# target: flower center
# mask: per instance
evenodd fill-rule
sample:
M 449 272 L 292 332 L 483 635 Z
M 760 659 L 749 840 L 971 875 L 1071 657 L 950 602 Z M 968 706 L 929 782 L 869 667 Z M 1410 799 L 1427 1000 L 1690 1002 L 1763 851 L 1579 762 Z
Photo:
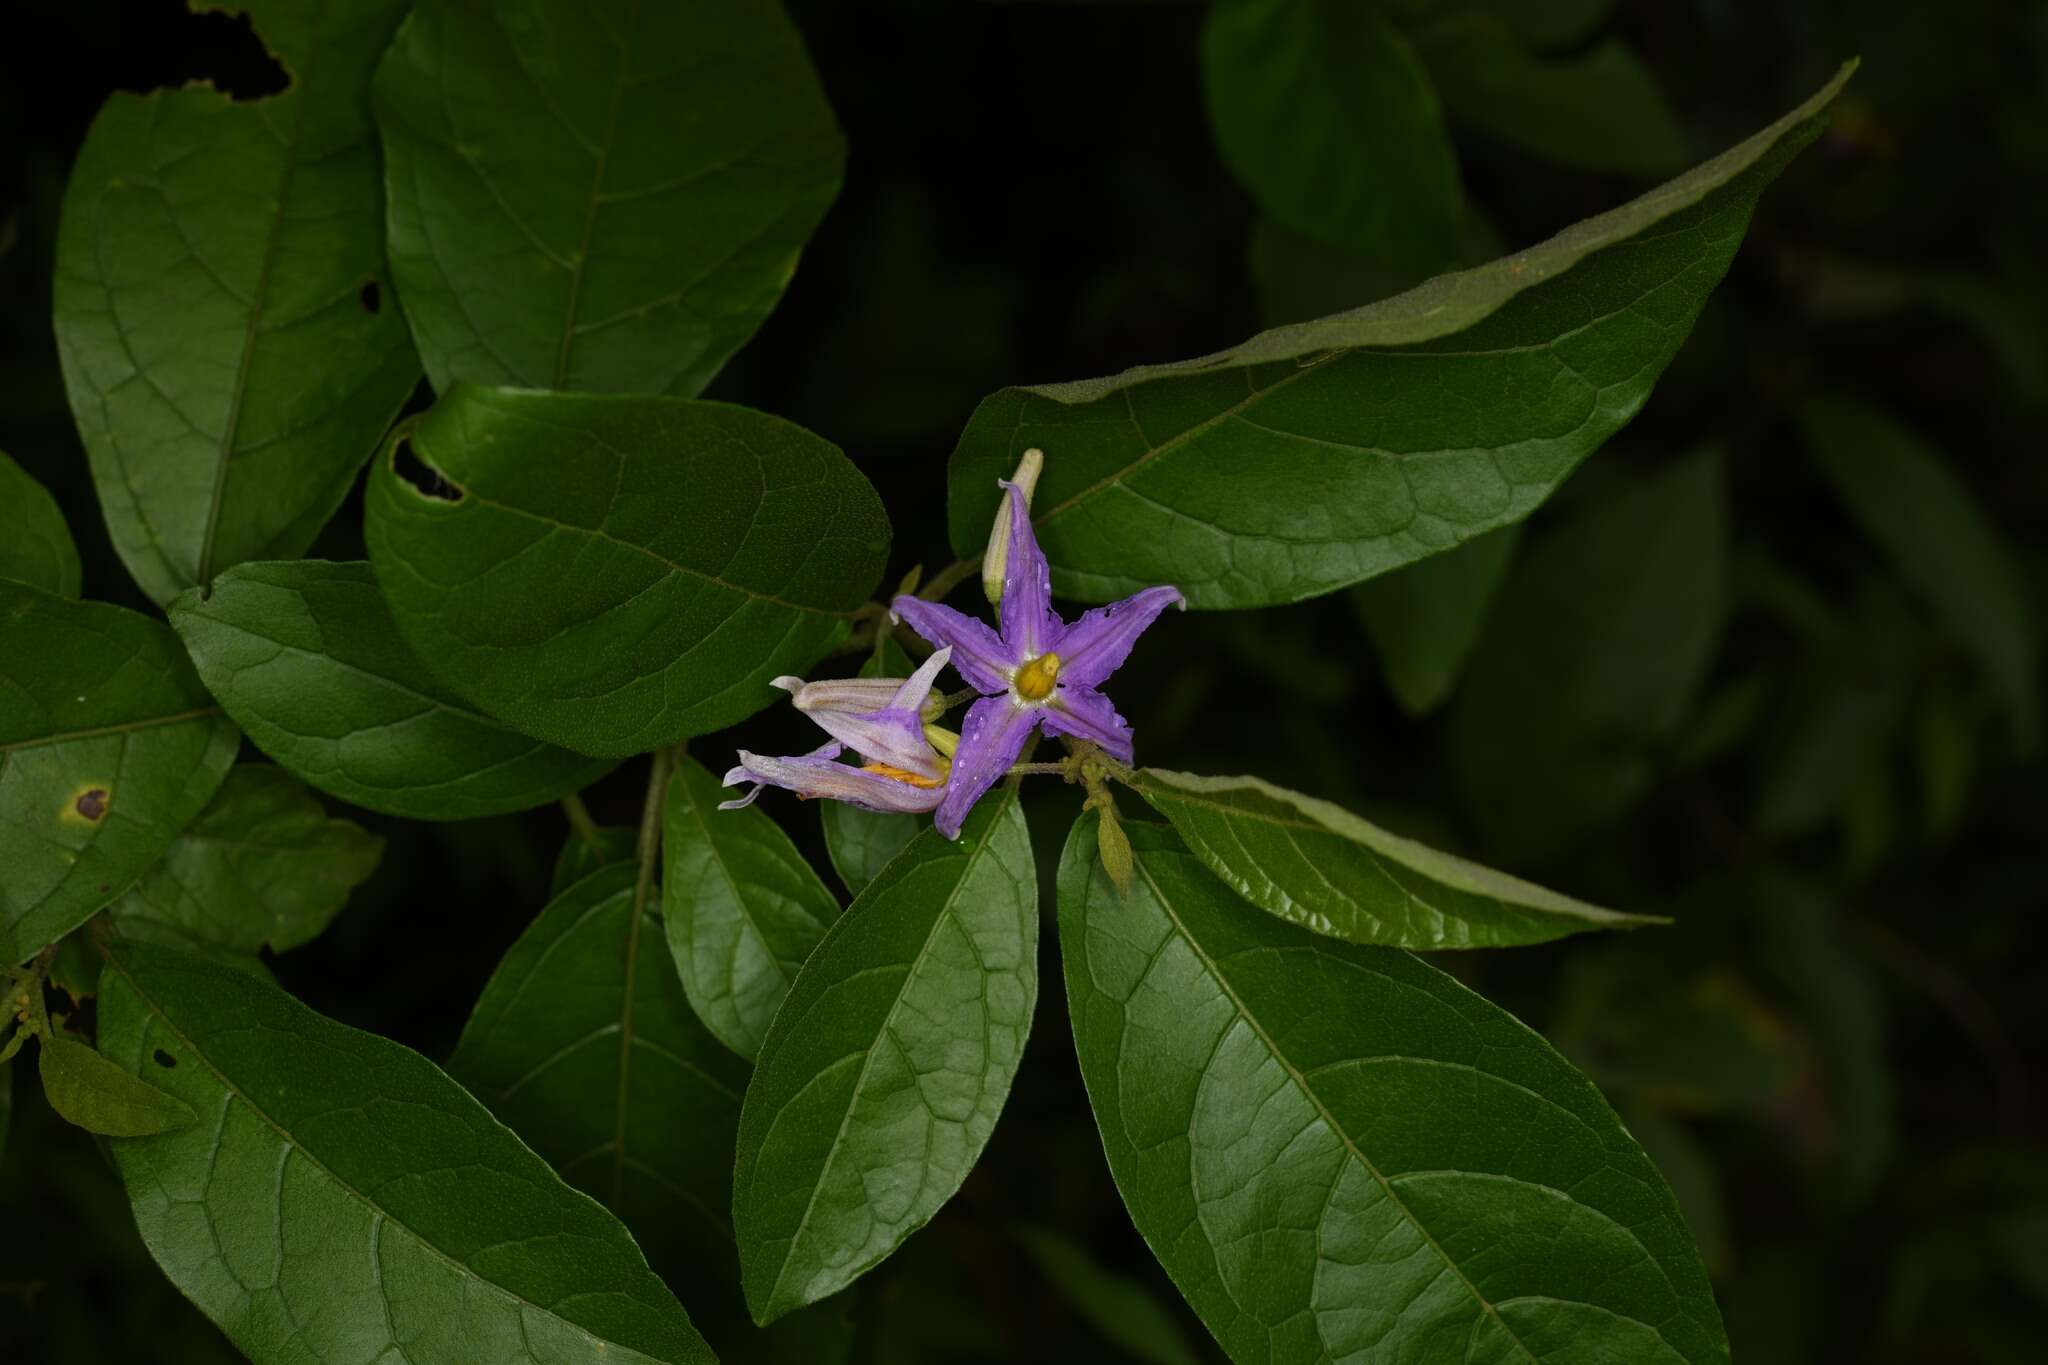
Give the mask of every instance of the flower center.
M 1054 691 L 1062 662 L 1057 654 L 1048 652 L 1021 666 L 1013 676 L 1012 685 L 1018 696 L 1025 701 L 1038 702 L 1045 700 Z

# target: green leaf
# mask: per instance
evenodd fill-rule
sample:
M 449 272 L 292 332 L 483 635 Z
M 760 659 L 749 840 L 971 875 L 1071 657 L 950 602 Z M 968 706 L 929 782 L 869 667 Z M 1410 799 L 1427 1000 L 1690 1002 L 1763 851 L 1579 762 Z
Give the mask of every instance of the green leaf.
M 199 1118 L 190 1105 L 135 1076 L 82 1043 L 55 1036 L 41 1037 L 38 1062 L 45 1098 L 62 1118 L 97 1135 L 129 1138 L 160 1134 L 195 1125 Z
M 1810 453 L 1867 534 L 1892 557 L 1901 573 L 1975 657 L 2008 711 L 2021 746 L 2031 748 L 2039 732 L 2039 679 L 2035 626 L 2017 568 L 1994 521 L 1938 453 L 1884 413 L 1839 395 L 1810 400 L 1800 414 Z
M 218 578 L 209 598 L 191 592 L 171 604 L 170 616 L 207 686 L 263 752 L 302 781 L 355 805 L 415 820 L 466 820 L 539 806 L 588 785 L 613 766 L 509 731 L 460 700 L 435 678 L 400 636 L 368 564 L 299 561 L 240 565 Z
M 587 754 L 623 757 L 735 723 L 766 704 L 771 677 L 800 673 L 839 642 L 882 571 L 889 543 L 888 521 L 872 485 L 837 448 L 799 427 L 762 413 L 724 404 L 649 397 L 557 395 L 457 387 L 372 466 L 366 529 L 372 561 L 400 630 L 445 684 L 513 728 Z M 397 472 L 397 461 L 410 454 L 447 483 L 425 490 Z
M 882 1261 L 956 1192 L 983 1148 L 1012 1082 L 1029 1028 L 1037 992 L 1037 894 L 1034 862 L 1014 788 L 1005 786 L 982 800 L 955 844 L 927 829 L 864 890 L 807 961 L 768 1033 L 742 1110 L 733 1203 L 746 1298 L 756 1320 L 764 1323 L 834 1292 Z
M 343 907 L 351 891 L 369 877 L 382 856 L 384 841 L 351 822 L 329 818 L 316 798 L 279 769 L 262 763 L 234 767 L 201 815 L 110 911 L 119 925 L 139 919 L 167 925 L 196 940 L 250 954 L 266 947 L 281 953 L 316 938 Z
M 1354 248 L 1385 262 L 1426 271 L 1443 265 L 1462 203 L 1455 158 L 1429 78 L 1408 43 L 1376 6 L 1344 0 L 1214 0 L 1202 36 L 1204 92 L 1221 156 L 1263 209 L 1286 226 L 1331 244 Z
M 551 876 L 549 896 L 551 901 L 580 881 L 613 864 L 632 861 L 637 854 L 638 828 L 611 826 L 598 828 L 596 848 L 580 833 L 572 832 L 558 853 Z
M 1651 73 L 1625 44 L 1610 38 L 1571 56 L 1548 58 L 1530 55 L 1500 21 L 1483 19 L 1435 26 L 1418 38 L 1417 48 L 1452 118 L 1564 166 L 1600 173 L 1650 177 L 1668 175 L 1685 165 L 1688 149 L 1684 132 Z
M 1486 266 L 1437 278 L 1401 296 L 1320 321 L 1272 330 L 1230 350 L 1190 362 L 1140 367 L 1107 379 L 1000 391 L 977 408 L 952 459 L 949 484 L 952 544 L 963 556 L 983 549 L 997 489 L 1027 446 L 1048 453 L 1033 509 L 1058 593 L 1099 602 L 1157 583 L 1175 583 L 1198 608 L 1242 608 L 1299 600 L 1377 575 L 1524 517 L 1641 406 L 1735 252 L 1757 197 L 1788 161 L 1821 131 L 1850 66 L 1817 95 L 1763 132 L 1628 205 L 1578 224 L 1548 242 Z
M 23 961 L 121 895 L 205 806 L 233 762 L 240 735 L 207 695 L 172 631 L 153 619 L 114 606 L 66 600 L 24 585 L 0 581 L 0 870 L 0 966 Z
M 625 1230 L 597 1204 L 573 1190 L 449 1077 L 410 1049 L 322 1018 L 276 988 L 184 954 L 118 942 L 110 946 L 100 997 L 101 1048 L 109 1057 L 192 1105 L 203 1121 L 178 1133 L 111 1144 L 143 1240 L 170 1279 L 258 1365 L 307 1359 L 309 1327 L 327 1359 L 405 1359 L 417 1365 L 574 1365 L 600 1358 L 623 1365 L 676 1365 L 713 1360 L 681 1306 L 650 1270 Z
M 773 308 L 841 181 L 844 145 L 795 30 L 775 0 L 690 0 L 650 5 L 631 0 L 420 0 L 377 73 L 376 98 L 388 164 L 391 261 L 407 315 L 436 390 L 460 381 L 542 388 L 696 395 Z
M 1226 1350 L 1241 1363 L 1395 1358 L 1406 1362 L 1537 1361 L 1726 1362 L 1727 1348 L 1710 1287 L 1668 1187 L 1592 1085 L 1521 1023 L 1403 951 L 1339 944 L 1247 909 L 1161 826 L 1130 825 L 1140 876 L 1131 895 L 1119 897 L 1096 867 L 1091 821 L 1081 820 L 1067 843 L 1059 879 L 1061 951 L 1080 1064 L 1114 1176 L 1140 1232 Z
M 555 897 L 507 952 L 481 994 L 448 1065 L 449 1072 L 576 1186 L 615 1210 L 659 1265 L 680 1255 L 696 1274 L 717 1272 L 728 1284 L 737 1280 L 728 1209 L 733 1145 L 748 1070 L 694 1019 L 661 950 L 660 926 L 652 905 L 638 903 L 636 863 L 607 865 Z
M 703 765 L 685 757 L 677 766 L 667 791 L 662 910 L 669 948 L 691 1007 L 716 1037 L 740 1056 L 753 1061 L 793 980 L 841 911 L 836 899 L 774 820 L 758 807 L 720 811 L 717 805 L 732 796 Z
M 1148 768 L 1136 773 L 1135 788 L 1168 819 L 1187 847 L 1215 876 L 1258 908 L 1318 934 L 1351 942 L 1425 950 L 1523 945 L 1588 931 L 1662 923 L 1658 917 L 1615 912 L 1584 903 L 1384 830 L 1341 807 L 1250 777 L 1212 777 Z
M 1081 1246 L 1048 1228 L 1027 1225 L 1012 1228 L 1012 1235 L 1023 1245 L 1043 1274 L 1052 1282 L 1091 1326 L 1133 1358 L 1155 1365 L 1198 1365 L 1198 1360 L 1170 1311 L 1141 1284 L 1106 1269 Z
M 53 496 L 9 457 L 0 452 L 0 579 L 13 579 L 62 597 L 77 598 L 81 588 L 82 568 L 70 531 Z
M 1568 47 L 1578 43 L 1607 20 L 1619 0 L 1381 0 L 1413 23 L 1441 16 L 1450 19 L 1483 16 L 1506 26 L 1521 42 L 1540 50 Z
M 369 111 L 370 72 L 406 7 L 402 0 L 338 0 L 322 6 L 251 0 L 241 5 L 293 80 L 284 93 L 245 103 L 204 84 L 111 97 L 86 135 L 66 191 L 54 276 L 55 327 L 67 386 L 116 550 L 145 592 L 160 603 L 242 560 L 298 557 L 313 541 L 417 381 L 420 370 L 385 277 L 379 162 Z
M 1420 717 L 1437 708 L 1449 695 L 1478 640 L 1495 595 L 1519 544 L 1521 528 L 1510 527 L 1469 540 L 1454 549 L 1351 588 L 1351 602 L 1375 643 L 1389 688 L 1408 715 Z
M 1702 686 L 1726 617 L 1729 589 L 1727 512 L 1721 456 L 1706 448 L 1642 477 L 1615 480 L 1605 496 L 1590 498 L 1563 524 L 1525 550 L 1497 601 L 1449 713 L 1452 768 L 1490 848 L 1507 858 L 1556 857 L 1574 841 L 1622 812 L 1653 780 L 1661 750 L 1672 738 Z
M 851 894 L 858 895 L 879 872 L 914 837 L 925 822 L 923 817 L 910 814 L 869 811 L 846 803 L 828 800 L 818 803 L 827 853 L 836 873 Z M 859 672 L 862 677 L 906 677 L 915 670 L 905 650 L 885 633 Z

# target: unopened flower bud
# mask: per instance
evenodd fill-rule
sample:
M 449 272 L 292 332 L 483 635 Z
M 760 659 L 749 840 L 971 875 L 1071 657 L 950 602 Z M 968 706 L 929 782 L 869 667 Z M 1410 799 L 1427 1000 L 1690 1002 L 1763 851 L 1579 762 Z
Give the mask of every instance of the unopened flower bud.
M 1012 498 L 1003 496 L 993 521 L 987 549 L 982 560 L 982 580 L 985 596 L 992 605 L 1000 606 L 1002 596 L 1012 529 L 1011 524 Z M 1024 506 L 1028 509 L 1044 460 L 1043 451 L 1035 447 L 1025 450 L 1010 482 L 1021 493 Z

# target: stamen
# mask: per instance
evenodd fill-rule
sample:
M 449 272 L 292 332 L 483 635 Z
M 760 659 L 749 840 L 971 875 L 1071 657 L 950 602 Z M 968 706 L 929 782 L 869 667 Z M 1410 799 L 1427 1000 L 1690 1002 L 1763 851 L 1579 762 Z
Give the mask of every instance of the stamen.
M 1058 654 L 1049 652 L 1030 661 L 1019 668 L 1014 676 L 1012 685 L 1019 697 L 1026 701 L 1035 702 L 1043 701 L 1052 694 L 1058 678 L 1061 662 Z
M 930 789 L 943 786 L 946 780 L 944 776 L 928 777 L 877 762 L 864 765 L 861 771 L 882 776 L 921 789 Z

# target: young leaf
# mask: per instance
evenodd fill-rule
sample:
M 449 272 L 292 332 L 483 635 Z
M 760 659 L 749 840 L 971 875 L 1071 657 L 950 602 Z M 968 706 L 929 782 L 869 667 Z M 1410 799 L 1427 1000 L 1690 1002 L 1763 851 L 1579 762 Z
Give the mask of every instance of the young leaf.
M 1321 935 L 1353 942 L 1424 950 L 1511 946 L 1548 941 L 1573 933 L 1660 923 L 1656 917 L 1621 913 L 1592 906 L 1380 829 L 1337 805 L 1280 788 L 1255 777 L 1206 777 L 1160 769 L 1142 769 L 1136 789 L 1168 819 L 1189 850 L 1215 875 L 1258 908 Z
M 1352 603 L 1373 640 L 1390 690 L 1410 717 L 1426 715 L 1447 699 L 1479 637 L 1492 601 L 1518 546 L 1522 528 L 1513 526 L 1472 539 L 1452 550 L 1351 588 Z
M 1734 253 L 1758 196 L 1786 163 L 1821 131 L 1850 66 L 1819 93 L 1763 132 L 1642 198 L 1493 264 L 1437 278 L 1403 295 L 1319 321 L 1274 329 L 1225 352 L 1178 364 L 1143 366 L 1106 379 L 1002 391 L 980 404 L 954 453 L 948 482 L 952 541 L 962 555 L 980 553 L 997 497 L 996 483 L 1032 445 L 1048 453 L 1032 507 L 1057 592 L 1100 602 L 1158 583 L 1175 583 L 1198 608 L 1243 608 L 1298 600 L 1372 577 L 1527 516 L 1586 457 L 1638 411 Z
M 66 522 L 54 498 L 9 457 L 0 452 L 0 579 L 16 580 L 64 598 L 79 596 L 82 575 L 80 559 Z
M 1198 1360 L 1170 1311 L 1141 1284 L 1117 1274 L 1101 1265 L 1081 1246 L 1047 1227 L 1024 1225 L 1011 1230 L 1044 1274 L 1098 1332 L 1136 1359 L 1155 1365 L 1198 1365 Z
M 982 799 L 955 844 L 928 828 L 865 889 L 806 962 L 768 1033 L 742 1110 L 733 1203 L 746 1298 L 756 1320 L 764 1323 L 836 1291 L 883 1260 L 957 1191 L 987 1139 L 1016 1073 L 1037 996 L 1036 872 L 1016 794 L 1007 786 Z
M 546 1365 L 599 1358 L 625 1365 L 672 1365 L 713 1360 L 683 1309 L 650 1270 L 625 1230 L 595 1202 L 574 1191 L 449 1077 L 410 1049 L 325 1019 L 274 987 L 184 954 L 116 941 L 109 948 L 99 1003 L 102 1052 L 197 1109 L 201 1123 L 175 1133 L 111 1144 L 143 1240 L 171 1280 L 258 1365 L 305 1359 L 310 1325 L 328 1358 L 409 1360 L 418 1365 Z
M 582 880 L 609 866 L 633 860 L 637 852 L 638 830 L 631 827 L 610 826 L 598 828 L 596 848 L 580 832 L 572 832 L 558 852 L 551 877 L 549 895 L 551 901 Z
M 880 871 L 918 832 L 925 820 L 917 815 L 869 811 L 839 801 L 819 802 L 821 821 L 827 854 L 837 875 L 850 893 L 857 896 Z M 915 670 L 904 649 L 884 634 L 860 671 L 860 677 L 906 677 Z
M 370 71 L 406 8 L 402 0 L 336 0 L 321 6 L 248 0 L 257 31 L 292 79 L 283 93 L 245 103 L 204 84 L 111 97 L 86 136 L 66 191 L 54 277 L 55 324 L 66 383 L 116 550 L 145 592 L 161 604 L 241 560 L 296 557 L 311 544 L 418 379 L 420 370 L 386 281 L 379 165 L 369 111 Z
M 38 1066 L 45 1097 L 62 1118 L 97 1135 L 132 1138 L 165 1133 L 194 1125 L 199 1118 L 190 1105 L 133 1075 L 81 1042 L 49 1035 L 39 1040 Z
M 602 1201 L 625 1220 L 658 1263 L 682 1256 L 695 1273 L 736 1279 L 728 1214 L 733 1143 L 748 1069 L 697 1024 L 661 951 L 660 926 L 651 905 L 636 905 L 637 865 L 625 861 L 604 867 L 555 897 L 508 951 L 482 992 L 447 1070 L 554 1166 L 564 1179 Z
M 457 387 L 373 465 L 365 530 L 379 581 L 403 635 L 447 686 L 523 733 L 594 755 L 625 756 L 735 723 L 767 703 L 771 677 L 801 672 L 839 641 L 885 565 L 890 527 L 872 485 L 837 448 L 792 423 L 736 406 L 651 397 L 563 395 Z M 432 487 L 411 482 L 414 458 L 431 472 Z
M 1339 944 L 1247 909 L 1161 826 L 1131 825 L 1140 876 L 1132 894 L 1118 897 L 1097 867 L 1090 821 L 1081 820 L 1069 840 L 1059 875 L 1060 936 L 1078 1055 L 1114 1177 L 1136 1224 L 1183 1293 L 1236 1361 L 1267 1363 L 1313 1360 L 1726 1362 L 1727 1348 L 1710 1287 L 1669 1189 L 1597 1091 L 1530 1029 L 1403 951 Z
M 368 564 L 297 561 L 240 565 L 217 578 L 210 597 L 191 592 L 171 604 L 170 617 L 207 686 L 265 754 L 308 784 L 356 805 L 409 819 L 461 821 L 543 805 L 596 780 L 613 766 L 507 730 L 450 693 L 402 640 Z
M 752 1062 L 794 978 L 840 912 L 840 905 L 779 826 L 759 806 L 724 812 L 716 807 L 731 795 L 703 765 L 685 757 L 677 766 L 666 794 L 662 907 L 669 947 L 691 1007 L 719 1041 Z
M 110 910 L 117 922 L 148 920 L 173 927 L 193 939 L 251 955 L 266 947 L 281 953 L 316 938 L 344 905 L 352 889 L 368 878 L 382 855 L 384 841 L 351 822 L 329 818 L 317 799 L 282 771 L 269 765 L 250 764 L 234 767 L 204 812 Z
M 204 807 L 233 761 L 240 735 L 204 690 L 172 631 L 153 619 L 112 606 L 66 600 L 20 584 L 0 581 L 0 870 L 0 966 L 21 962 L 122 894 Z
M 377 73 L 376 98 L 388 164 L 390 255 L 405 310 L 436 390 L 460 381 L 528 387 L 696 395 L 773 308 L 841 181 L 844 144 L 796 33 L 776 0 L 600 0 L 420 0 Z
M 1958 640 L 1971 650 L 2006 706 L 2021 746 L 2031 746 L 2039 732 L 2039 685 L 2035 628 L 2019 573 L 1993 520 L 1937 453 L 1888 416 L 1845 397 L 1829 396 L 1810 401 L 1800 415 L 1810 452 L 1864 530 L 1892 556 L 1901 574 L 1940 614 Z

